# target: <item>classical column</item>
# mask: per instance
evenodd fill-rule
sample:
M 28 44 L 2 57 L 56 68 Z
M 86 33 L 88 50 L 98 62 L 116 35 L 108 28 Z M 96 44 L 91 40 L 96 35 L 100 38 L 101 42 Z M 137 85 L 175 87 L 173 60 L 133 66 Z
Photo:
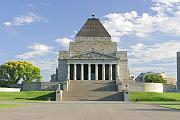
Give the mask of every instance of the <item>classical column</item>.
M 88 64 L 88 80 L 91 80 L 91 64 Z
M 76 73 L 77 67 L 76 66 L 78 65 L 74 64 L 74 80 L 77 80 L 77 75 L 76 77 L 77 71 Z
M 112 64 L 109 64 L 109 80 L 112 80 Z
M 116 80 L 119 79 L 120 75 L 119 77 L 119 64 L 116 64 Z
M 102 64 L 102 80 L 105 80 L 105 64 Z
M 67 79 L 70 80 L 70 64 L 67 64 Z
M 95 79 L 98 80 L 98 64 L 95 64 Z
M 81 64 L 81 80 L 84 80 L 84 64 Z

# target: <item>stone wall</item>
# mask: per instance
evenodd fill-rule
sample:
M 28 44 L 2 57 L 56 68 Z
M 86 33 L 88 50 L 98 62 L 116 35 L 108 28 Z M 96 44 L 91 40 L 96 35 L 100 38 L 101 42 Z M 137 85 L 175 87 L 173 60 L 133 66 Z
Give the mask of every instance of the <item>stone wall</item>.
M 86 41 L 82 42 L 71 42 L 69 48 L 70 52 L 70 56 L 73 56 L 81 54 L 85 52 L 88 52 L 93 50 L 100 53 L 108 54 L 112 54 L 116 52 L 117 50 L 117 44 L 118 43 L 109 41 L 105 41 L 93 42 Z
M 139 82 L 135 82 L 131 81 L 133 82 L 127 82 L 127 83 L 125 82 L 120 85 L 118 85 L 118 90 L 121 91 L 126 89 L 126 85 L 128 85 L 128 91 L 133 92 L 163 92 L 161 91 L 168 92 L 175 92 L 176 90 L 176 86 L 174 85 L 162 85 L 164 86 L 158 85 L 162 83 L 149 83 Z M 150 85 L 148 87 L 148 84 L 152 84 Z
M 127 52 L 128 51 L 117 51 L 116 54 L 116 58 L 119 58 L 119 60 L 124 61 L 128 61 Z
M 23 85 L 22 90 L 25 91 L 37 91 L 41 90 L 41 83 L 40 82 L 38 83 L 30 83 L 24 82 Z
M 155 92 L 162 93 L 163 91 L 163 84 L 161 83 L 145 83 L 145 92 Z
M 53 90 L 57 90 L 58 88 L 58 84 L 60 83 L 56 82 L 42 82 L 41 85 L 41 90 L 49 91 Z
M 120 76 L 119 77 L 121 81 L 128 80 L 128 76 L 129 78 L 128 73 L 128 64 L 127 51 L 117 51 L 116 54 L 116 58 L 118 58 L 119 70 L 119 74 Z
M 69 51 L 60 51 L 59 54 L 59 59 L 66 59 L 70 57 L 70 55 Z
M 163 85 L 163 88 L 165 92 L 176 92 L 176 85 Z
M 21 84 L 10 84 L 9 87 L 12 88 L 20 88 L 22 90 L 23 85 Z
M 59 59 L 58 68 L 58 80 L 57 78 L 58 82 L 60 82 L 65 81 L 67 78 L 67 60 L 61 59 Z
M 125 83 L 126 82 L 122 83 L 122 84 L 118 86 L 118 89 L 119 91 L 126 90 L 126 86 L 127 84 L 127 88 L 129 92 L 144 92 L 145 90 L 145 84 L 141 82 L 131 82 Z
M 59 82 L 40 82 L 34 83 L 36 82 L 32 83 L 29 83 L 25 82 L 21 85 L 23 86 L 22 89 L 24 91 L 54 91 L 58 89 L 58 86 Z
M 123 61 L 119 62 L 119 72 L 120 78 L 119 76 L 120 80 L 120 81 L 124 81 L 124 80 L 128 81 L 128 72 L 127 61 Z

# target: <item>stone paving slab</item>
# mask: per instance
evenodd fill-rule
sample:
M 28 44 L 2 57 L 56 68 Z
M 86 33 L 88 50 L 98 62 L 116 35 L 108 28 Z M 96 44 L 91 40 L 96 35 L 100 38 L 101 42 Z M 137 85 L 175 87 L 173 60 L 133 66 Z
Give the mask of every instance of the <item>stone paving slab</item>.
M 27 103 L 29 105 L 25 106 L 21 106 L 16 108 L 6 109 L 0 109 L 0 120 L 179 120 L 180 116 L 180 111 L 166 108 L 158 107 L 159 106 L 141 104 L 128 102 L 116 102 L 88 101 L 72 101 L 74 102 L 69 101 L 69 102 L 54 102 L 32 103 Z

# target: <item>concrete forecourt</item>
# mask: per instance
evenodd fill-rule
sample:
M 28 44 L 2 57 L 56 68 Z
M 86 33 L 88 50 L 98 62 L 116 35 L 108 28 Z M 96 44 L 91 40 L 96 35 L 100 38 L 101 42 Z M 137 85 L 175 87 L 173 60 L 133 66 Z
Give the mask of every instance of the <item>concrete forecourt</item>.
M 72 101 L 66 102 L 68 101 L 64 102 L 54 102 L 26 103 L 22 103 L 25 104 L 29 104 L 27 105 L 19 106 L 15 108 L 7 109 L 0 109 L 0 120 L 18 120 L 22 119 L 29 120 L 156 120 L 179 120 L 180 115 L 180 111 L 178 110 L 159 107 L 155 105 L 150 105 L 138 103 L 124 102 L 119 102 L 115 101 L 115 102 L 110 101 L 106 102 L 98 101 Z

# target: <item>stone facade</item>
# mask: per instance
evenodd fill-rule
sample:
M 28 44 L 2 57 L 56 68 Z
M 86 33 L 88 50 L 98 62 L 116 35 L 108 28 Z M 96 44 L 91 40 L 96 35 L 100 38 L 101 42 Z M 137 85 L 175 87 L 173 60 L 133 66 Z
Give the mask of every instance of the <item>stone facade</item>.
M 177 52 L 177 89 L 180 90 L 180 52 Z
M 69 47 L 69 51 L 60 51 L 59 53 L 58 66 L 57 70 L 55 74 L 51 76 L 51 82 L 60 82 L 64 81 L 68 79 L 73 80 L 117 80 L 119 81 L 124 80 L 128 80 L 128 64 L 127 51 L 117 51 L 117 43 L 111 41 L 111 37 L 109 34 L 100 22 L 99 19 L 93 18 L 89 18 L 84 25 L 77 34 L 75 38 L 75 42 L 70 42 Z

